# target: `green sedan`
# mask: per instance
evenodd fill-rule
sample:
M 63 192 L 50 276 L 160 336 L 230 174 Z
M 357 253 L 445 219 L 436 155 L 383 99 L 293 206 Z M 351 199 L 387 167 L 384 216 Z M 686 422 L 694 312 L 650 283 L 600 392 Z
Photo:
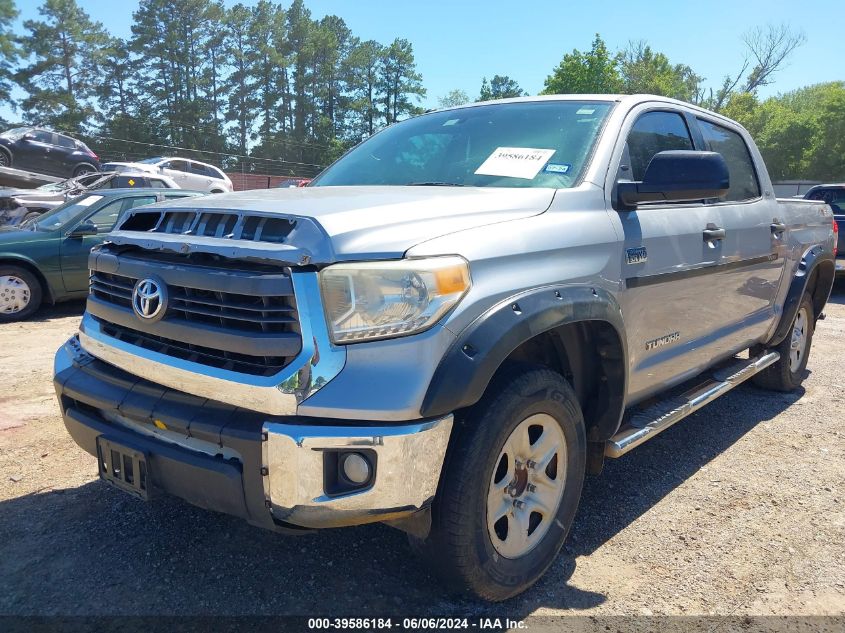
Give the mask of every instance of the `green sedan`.
M 78 197 L 18 227 L 0 227 L 0 323 L 22 320 L 32 315 L 43 302 L 50 303 L 84 297 L 88 290 L 88 254 L 92 247 L 102 242 L 121 214 L 135 207 L 183 197 L 203 195 L 203 193 L 176 189 L 147 189 L 98 190 Z

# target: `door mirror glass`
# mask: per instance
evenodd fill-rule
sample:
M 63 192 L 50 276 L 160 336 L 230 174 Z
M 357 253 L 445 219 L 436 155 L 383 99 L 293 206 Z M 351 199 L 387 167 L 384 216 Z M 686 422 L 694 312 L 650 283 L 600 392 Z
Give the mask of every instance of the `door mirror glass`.
M 94 235 L 98 234 L 98 228 L 92 221 L 83 221 L 67 234 L 67 237 L 76 238 Z
M 685 202 L 724 197 L 729 190 L 730 180 L 728 167 L 722 155 L 716 152 L 683 150 L 670 150 L 656 153 L 647 166 L 642 181 L 622 182 L 617 183 L 617 198 L 621 210 L 632 210 L 639 204 L 645 202 Z

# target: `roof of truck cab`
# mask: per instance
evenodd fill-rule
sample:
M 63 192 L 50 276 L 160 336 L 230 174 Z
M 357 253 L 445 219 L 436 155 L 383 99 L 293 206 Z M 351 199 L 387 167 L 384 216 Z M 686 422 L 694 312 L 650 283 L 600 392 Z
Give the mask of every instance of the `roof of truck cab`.
M 552 95 L 539 95 L 475 102 L 447 108 L 439 108 L 425 113 L 440 112 L 474 107 L 514 103 L 544 102 L 555 101 L 599 101 L 620 103 L 632 107 L 640 103 L 653 102 L 659 102 L 689 108 L 715 118 L 730 122 L 735 124 L 735 122 L 725 116 L 690 103 L 664 96 L 649 94 L 556 94 Z

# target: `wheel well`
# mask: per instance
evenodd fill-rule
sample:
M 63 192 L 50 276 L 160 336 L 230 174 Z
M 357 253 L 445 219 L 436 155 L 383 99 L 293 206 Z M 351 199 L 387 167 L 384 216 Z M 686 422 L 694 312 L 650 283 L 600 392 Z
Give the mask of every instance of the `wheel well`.
M 6 265 L 15 266 L 26 270 L 34 275 L 41 285 L 42 291 L 42 303 L 55 303 L 51 289 L 43 273 L 34 265 L 26 261 L 7 258 L 0 258 L 0 266 Z
M 813 270 L 807 283 L 806 290 L 811 296 L 813 301 L 814 315 L 816 319 L 820 315 L 829 296 L 834 282 L 835 270 L 835 264 L 830 261 L 821 261 Z
M 512 352 L 504 362 L 517 361 L 544 365 L 562 374 L 571 384 L 577 396 L 583 412 L 589 441 L 601 441 L 607 439 L 616 431 L 623 408 L 626 376 L 624 347 L 617 331 L 610 323 L 603 321 L 584 321 L 564 325 L 542 333 L 524 342 Z

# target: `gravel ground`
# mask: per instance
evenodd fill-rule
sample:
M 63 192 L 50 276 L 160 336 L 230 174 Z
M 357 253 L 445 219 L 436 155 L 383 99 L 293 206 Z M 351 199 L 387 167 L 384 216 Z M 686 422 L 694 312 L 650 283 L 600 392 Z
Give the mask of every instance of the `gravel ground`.
M 845 615 L 845 388 L 845 284 L 839 283 L 817 330 L 804 389 L 792 394 L 773 394 L 744 385 L 619 460 L 609 461 L 602 476 L 588 478 L 579 514 L 563 554 L 536 588 L 503 606 L 494 607 L 446 596 L 410 555 L 403 533 L 381 525 L 327 531 L 297 538 L 279 536 L 169 498 L 146 505 L 96 480 L 94 460 L 71 441 L 59 417 L 51 382 L 52 352 L 75 330 L 82 307 L 78 303 L 43 311 L 35 321 L 0 326 L 0 361 L 4 388 L 0 397 L 0 614 L 184 614 L 188 615 L 295 614 L 379 615 L 389 612 L 424 615 L 507 613 L 509 617 L 574 614 L 602 617 L 617 615 Z

